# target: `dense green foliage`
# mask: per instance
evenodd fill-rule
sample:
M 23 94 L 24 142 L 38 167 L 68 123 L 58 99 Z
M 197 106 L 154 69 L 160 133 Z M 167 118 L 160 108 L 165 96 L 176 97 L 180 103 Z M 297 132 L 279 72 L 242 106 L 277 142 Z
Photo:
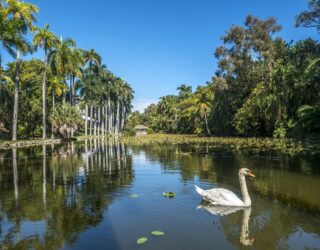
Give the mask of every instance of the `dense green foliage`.
M 73 129 L 74 133 L 82 124 L 82 119 L 76 107 L 72 106 L 68 103 L 63 103 L 54 108 L 50 116 L 50 121 L 53 127 L 54 131 L 59 130 L 60 134 L 64 137 L 62 138 L 67 138 L 71 136 L 71 132 Z
M 101 64 L 102 58 L 94 49 L 88 50 L 81 49 L 76 47 L 76 42 L 71 39 L 59 39 L 49 29 L 48 23 L 43 29 L 33 25 L 37 20 L 36 15 L 39 11 L 38 7 L 32 4 L 17 0 L 0 1 L 0 44 L 11 56 L 16 58 L 15 62 L 9 63 L 5 69 L 1 63 L 1 53 L 0 57 L 0 111 L 1 137 L 11 137 L 12 139 L 38 137 L 47 138 L 48 131 L 54 136 L 55 132 L 64 136 L 73 136 L 76 131 L 83 128 L 86 135 L 95 135 L 120 134 L 123 130 L 126 117 L 131 109 L 131 101 L 133 97 L 133 91 L 128 83 L 108 70 Z M 40 48 L 43 49 L 44 60 L 34 59 L 26 61 L 21 59 L 21 54 L 29 54 Z M 63 132 L 67 127 L 69 132 L 67 134 Z M 28 41 L 31 36 L 33 44 Z
M 178 95 L 163 96 L 157 104 L 152 104 L 141 114 L 137 112 L 132 114 L 128 123 L 128 128 L 142 122 L 154 132 L 226 136 L 263 136 L 283 138 L 288 137 L 313 137 L 319 135 L 320 72 L 317 63 L 320 57 L 320 45 L 317 41 L 310 39 L 288 43 L 275 34 L 282 29 L 273 17 L 263 20 L 249 15 L 246 19 L 243 26 L 233 26 L 222 36 L 222 45 L 216 49 L 215 56 L 218 62 L 218 68 L 211 81 L 204 86 L 200 86 L 193 92 L 191 88 L 185 85 L 180 85 Z M 308 11 L 297 16 L 297 25 L 309 27 L 308 23 L 312 18 L 308 21 Z M 311 3 L 310 9 L 320 15 L 319 8 L 314 7 L 315 3 Z

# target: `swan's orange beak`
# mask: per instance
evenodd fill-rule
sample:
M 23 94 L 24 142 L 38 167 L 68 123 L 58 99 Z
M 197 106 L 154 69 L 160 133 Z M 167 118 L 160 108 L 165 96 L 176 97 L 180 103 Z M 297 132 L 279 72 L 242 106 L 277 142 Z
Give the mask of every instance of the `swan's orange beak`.
M 255 177 L 255 176 L 250 170 L 250 173 L 249 171 L 247 175 L 251 177 Z

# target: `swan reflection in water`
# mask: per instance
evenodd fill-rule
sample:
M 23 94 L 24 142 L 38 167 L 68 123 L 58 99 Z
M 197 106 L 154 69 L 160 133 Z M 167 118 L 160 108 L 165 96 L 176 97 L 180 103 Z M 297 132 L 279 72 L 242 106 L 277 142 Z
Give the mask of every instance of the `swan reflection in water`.
M 249 246 L 253 244 L 254 240 L 254 238 L 250 238 L 249 235 L 249 223 L 251 212 L 251 207 L 233 207 L 221 206 L 213 205 L 207 202 L 203 202 L 196 208 L 199 209 L 204 209 L 213 215 L 220 216 L 226 216 L 234 213 L 240 211 L 238 210 L 243 210 L 242 221 L 241 229 L 240 234 L 240 243 L 245 246 Z

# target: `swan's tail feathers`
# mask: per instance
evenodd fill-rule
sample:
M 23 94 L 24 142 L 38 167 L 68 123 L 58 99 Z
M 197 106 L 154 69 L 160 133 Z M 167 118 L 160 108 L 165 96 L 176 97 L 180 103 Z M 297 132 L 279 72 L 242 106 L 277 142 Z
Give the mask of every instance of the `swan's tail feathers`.
M 195 184 L 195 189 L 197 193 L 198 193 L 201 197 L 204 191 L 203 189 L 202 189 L 196 185 Z

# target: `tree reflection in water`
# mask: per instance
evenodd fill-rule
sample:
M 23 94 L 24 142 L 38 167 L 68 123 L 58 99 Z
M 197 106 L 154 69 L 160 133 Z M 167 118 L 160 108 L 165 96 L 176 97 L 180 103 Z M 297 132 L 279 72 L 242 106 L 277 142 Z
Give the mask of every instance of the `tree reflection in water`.
M 155 249 L 211 249 L 213 245 L 217 247 L 266 249 L 315 248 L 319 245 L 320 227 L 320 200 L 316 190 L 320 189 L 320 175 L 315 169 L 318 163 L 309 158 L 282 155 L 274 152 L 262 153 L 235 150 L 231 151 L 216 148 L 212 150 L 207 145 L 197 144 L 188 145 L 158 144 L 139 146 L 130 145 L 126 146 L 116 141 L 95 139 L 78 143 L 72 142 L 68 144 L 43 146 L 25 149 L 14 149 L 0 152 L 0 249 L 21 249 L 91 248 L 134 249 L 137 238 L 154 229 L 163 230 L 167 235 L 158 240 L 149 240 L 148 247 Z M 255 180 L 246 182 L 253 202 L 251 209 L 223 208 L 201 206 L 213 215 L 201 210 L 193 211 L 199 202 L 199 197 L 195 192 L 193 186 L 197 184 L 206 189 L 217 187 L 227 188 L 240 195 L 238 179 L 238 169 L 243 166 L 253 168 L 257 176 Z M 176 192 L 174 199 L 163 199 L 162 192 L 167 190 Z M 138 195 L 137 199 L 128 198 L 129 193 Z
M 0 223 L 1 249 L 11 249 L 46 248 L 53 249 L 62 247 L 67 243 L 73 243 L 79 234 L 89 228 L 94 227 L 102 221 L 104 212 L 112 202 L 116 193 L 131 183 L 133 179 L 131 164 L 131 158 L 127 158 L 126 146 L 111 141 L 97 140 L 90 140 L 81 145 L 73 143 L 57 146 L 44 146 L 26 149 L 12 149 L 12 157 L 9 150 L 1 153 L 0 186 L 1 193 L 0 197 L 1 211 Z

